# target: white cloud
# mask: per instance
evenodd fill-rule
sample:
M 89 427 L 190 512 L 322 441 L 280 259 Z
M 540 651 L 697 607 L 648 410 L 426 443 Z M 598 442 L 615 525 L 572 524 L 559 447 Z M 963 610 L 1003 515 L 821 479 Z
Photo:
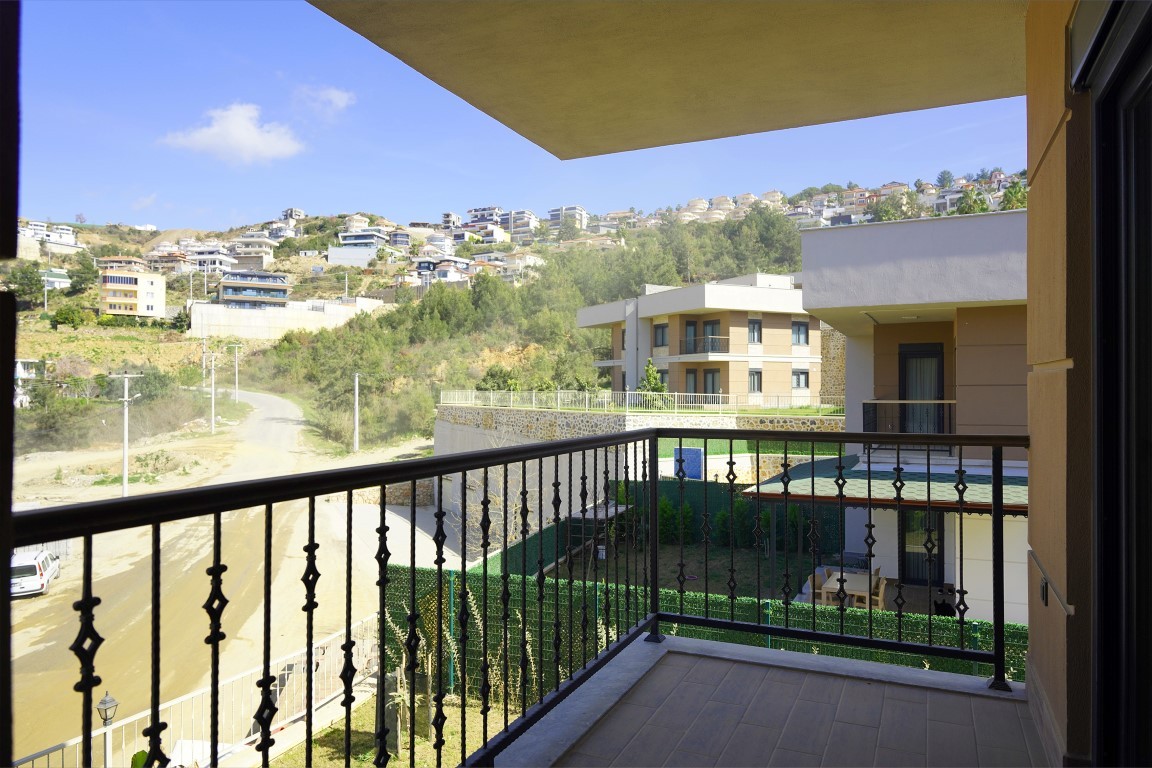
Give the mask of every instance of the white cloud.
M 356 103 L 356 97 L 353 92 L 330 86 L 299 86 L 294 93 L 294 100 L 302 106 L 319 115 L 330 118 L 334 116 Z
M 158 195 L 154 192 L 152 194 L 140 197 L 133 201 L 130 207 L 135 211 L 143 210 L 152 206 L 156 202 Z
M 211 154 L 228 163 L 246 165 L 294 156 L 304 149 L 304 144 L 296 137 L 288 126 L 277 123 L 260 123 L 260 107 L 254 104 L 237 103 L 221 109 L 212 109 L 207 112 L 208 124 L 187 130 L 169 133 L 160 140 L 165 145 Z

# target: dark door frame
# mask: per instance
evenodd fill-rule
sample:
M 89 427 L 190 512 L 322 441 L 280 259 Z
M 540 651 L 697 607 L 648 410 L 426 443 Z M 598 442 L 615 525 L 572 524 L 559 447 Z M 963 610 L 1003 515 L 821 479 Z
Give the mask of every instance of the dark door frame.
M 906 366 L 908 360 L 920 358 L 935 358 L 938 374 L 936 392 L 933 399 L 943 401 L 945 392 L 944 371 L 944 344 L 937 342 L 930 343 L 918 343 L 900 344 L 898 348 L 898 399 L 909 400 L 906 382 Z M 911 406 L 902 402 L 899 407 L 901 432 L 909 431 L 906 426 L 914 412 L 922 412 L 924 406 Z M 945 422 L 942 404 L 937 404 L 932 412 L 935 423 L 932 433 L 939 434 L 943 432 Z M 913 412 L 913 407 L 919 410 Z
M 1092 104 L 1092 262 L 1093 296 L 1092 367 L 1093 379 L 1092 450 L 1093 462 L 1092 763 L 1103 765 L 1148 765 L 1152 757 L 1152 662 L 1148 650 L 1152 619 L 1145 600 L 1147 587 L 1135 581 L 1145 575 L 1152 548 L 1152 525 L 1148 513 L 1152 490 L 1152 312 L 1147 297 L 1152 283 L 1152 135 L 1152 3 L 1083 3 L 1070 31 L 1072 87 L 1089 93 Z

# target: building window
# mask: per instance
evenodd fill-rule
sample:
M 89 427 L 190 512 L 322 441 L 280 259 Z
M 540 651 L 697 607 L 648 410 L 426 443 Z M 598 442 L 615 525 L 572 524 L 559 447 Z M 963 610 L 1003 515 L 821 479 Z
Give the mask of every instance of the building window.
M 758 319 L 753 319 L 748 321 L 748 343 L 753 344 L 759 344 L 762 340 L 762 321 Z
M 720 369 L 705 369 L 704 374 L 704 394 L 719 394 L 721 388 Z
M 659 324 L 654 326 L 653 327 L 653 347 L 663 347 L 668 346 L 668 324 Z
M 697 373 L 696 369 L 687 369 L 685 372 L 685 393 L 695 394 L 697 391 Z
M 663 369 L 657 371 L 659 378 L 660 383 L 667 389 L 669 382 L 669 373 L 667 369 Z
M 809 323 L 806 321 L 792 321 L 792 344 L 795 345 L 807 346 L 809 343 Z
M 792 369 L 792 389 L 809 389 L 809 371 L 806 370 Z
M 748 388 L 749 394 L 757 394 L 762 392 L 762 370 L 749 370 Z

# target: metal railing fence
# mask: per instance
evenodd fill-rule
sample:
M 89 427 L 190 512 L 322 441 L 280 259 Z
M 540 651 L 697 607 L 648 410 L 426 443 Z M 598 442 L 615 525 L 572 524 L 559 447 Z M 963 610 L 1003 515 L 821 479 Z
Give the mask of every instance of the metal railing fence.
M 517 391 L 443 390 L 440 394 L 440 405 L 596 412 L 652 412 L 676 414 L 682 413 L 731 415 L 735 414 L 844 416 L 844 398 L 813 395 L 732 394 L 666 393 L 635 391 L 618 392 L 605 390 L 596 391 L 563 390 Z

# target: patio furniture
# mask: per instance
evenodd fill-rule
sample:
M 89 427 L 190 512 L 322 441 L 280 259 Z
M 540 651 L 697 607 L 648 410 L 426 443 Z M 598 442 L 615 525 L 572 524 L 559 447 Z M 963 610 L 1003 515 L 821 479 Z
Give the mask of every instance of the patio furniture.
M 886 610 L 886 595 L 887 579 L 881 578 L 877 580 L 877 587 L 870 599 L 870 605 L 873 609 Z
M 822 594 L 825 604 L 839 605 L 838 593 L 840 588 L 840 577 L 844 580 L 844 591 L 847 597 L 845 601 L 846 606 L 854 607 L 859 604 L 863 603 L 869 598 L 871 591 L 869 580 L 869 574 L 865 573 L 859 574 L 845 572 L 842 577 L 838 576 L 825 582 L 822 588 Z

